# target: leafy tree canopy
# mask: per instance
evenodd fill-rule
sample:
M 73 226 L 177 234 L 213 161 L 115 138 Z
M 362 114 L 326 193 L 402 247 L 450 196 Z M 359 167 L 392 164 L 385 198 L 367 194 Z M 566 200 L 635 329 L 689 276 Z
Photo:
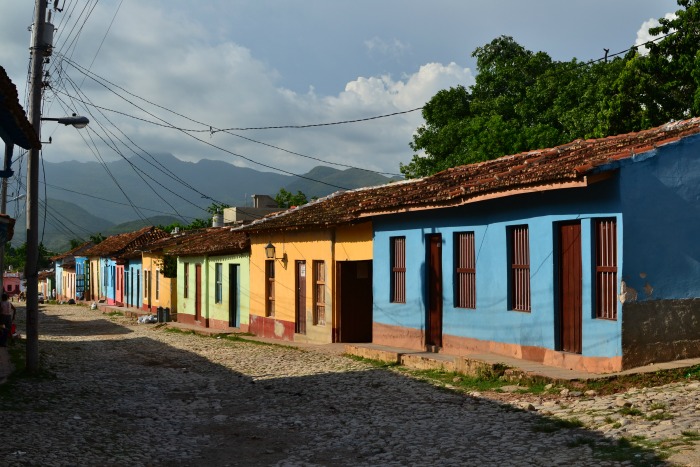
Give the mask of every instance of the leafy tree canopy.
M 304 204 L 309 203 L 307 197 L 303 192 L 299 191 L 295 194 L 293 194 L 282 187 L 274 199 L 277 203 L 278 207 L 283 208 L 289 208 L 293 206 L 300 206 Z
M 639 130 L 700 114 L 700 0 L 677 0 L 681 8 L 673 19 L 659 19 L 660 26 L 649 31 L 666 36 L 648 45 L 648 53 L 643 54 L 632 48 L 625 56 L 603 61 L 585 63 L 574 60 L 563 62 L 555 61 L 546 53 L 527 50 L 510 37 L 502 36 L 475 50 L 472 55 L 477 59 L 477 73 L 474 85 L 468 88 L 461 86 L 439 91 L 423 108 L 424 124 L 417 129 L 410 146 L 415 153 L 411 162 L 399 168 L 407 178 L 426 176 L 454 166 L 479 162 L 514 153 L 564 144 L 579 138 L 596 138 Z

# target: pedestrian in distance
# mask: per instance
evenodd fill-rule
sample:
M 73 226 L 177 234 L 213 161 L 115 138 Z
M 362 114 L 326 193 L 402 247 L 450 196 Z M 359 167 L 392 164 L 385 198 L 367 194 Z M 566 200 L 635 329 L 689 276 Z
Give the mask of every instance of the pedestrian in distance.
M 2 300 L 0 303 L 0 324 L 2 327 L 0 335 L 0 347 L 6 347 L 9 338 L 11 334 L 11 328 L 16 316 L 16 307 L 8 300 L 8 296 L 6 293 L 2 293 Z

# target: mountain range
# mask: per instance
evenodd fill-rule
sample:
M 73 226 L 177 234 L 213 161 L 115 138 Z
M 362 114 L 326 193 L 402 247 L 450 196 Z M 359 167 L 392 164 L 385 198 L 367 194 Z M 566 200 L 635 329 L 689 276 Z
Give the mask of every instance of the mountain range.
M 40 220 L 39 239 L 49 251 L 59 252 L 68 250 L 71 239 L 87 240 L 92 234 L 101 233 L 105 236 L 138 229 L 147 225 L 166 225 L 176 222 L 187 224 L 198 218 L 202 219 L 211 217 L 205 209 L 214 202 L 243 207 L 252 206 L 252 194 L 266 194 L 273 197 L 283 188 L 293 193 L 301 190 L 308 198 L 325 196 L 335 191 L 384 184 L 397 179 L 356 168 L 341 170 L 323 166 L 315 167 L 307 173 L 296 176 L 238 167 L 226 162 L 203 159 L 197 162 L 185 162 L 169 154 L 160 154 L 148 158 L 131 158 L 103 164 L 96 162 L 45 162 L 40 187 Z M 21 214 L 17 219 L 13 246 L 25 242 L 25 218 Z

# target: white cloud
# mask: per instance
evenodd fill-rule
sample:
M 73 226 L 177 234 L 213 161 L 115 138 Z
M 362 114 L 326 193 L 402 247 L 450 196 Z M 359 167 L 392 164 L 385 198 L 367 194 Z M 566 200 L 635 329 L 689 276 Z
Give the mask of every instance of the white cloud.
M 456 64 L 429 63 L 404 76 L 360 76 L 346 83 L 343 91 L 335 95 L 319 95 L 311 88 L 305 93 L 295 92 L 282 84 L 284 78 L 279 71 L 255 57 L 250 49 L 230 40 L 222 41 L 187 18 L 131 2 L 120 15 L 139 20 L 116 22 L 92 69 L 97 74 L 134 94 L 202 123 L 198 124 L 128 95 L 114 86 L 109 87 L 133 103 L 128 102 L 89 80 L 80 87 L 96 105 L 152 121 L 157 119 L 146 111 L 179 128 L 196 129 L 275 126 L 282 125 L 299 125 L 352 120 L 399 112 L 420 107 L 442 88 L 473 83 L 472 71 Z M 408 162 L 412 156 L 408 145 L 415 130 L 423 121 L 419 110 L 411 113 L 359 123 L 306 129 L 238 131 L 240 135 L 291 151 L 329 161 L 396 174 L 400 162 Z M 141 147 L 151 152 L 170 152 L 183 160 L 218 159 L 260 170 L 270 170 L 251 161 L 302 174 L 321 162 L 297 156 L 220 132 L 211 135 L 206 132 L 190 133 L 204 142 L 194 139 L 179 131 L 152 125 L 110 112 L 104 114 Z M 56 130 L 54 136 L 62 141 L 45 151 L 46 160 L 57 161 L 71 159 L 94 160 L 94 156 L 76 132 Z M 91 108 L 92 131 L 101 131 L 99 123 L 109 126 L 104 116 Z M 120 156 L 97 140 L 102 156 L 113 161 Z M 93 52 L 82 49 L 83 55 L 76 54 L 74 61 L 83 64 L 92 59 Z M 83 35 L 91 44 L 104 31 L 87 29 Z M 140 32 L 147 24 L 150 31 L 165 31 L 165 43 L 155 39 L 156 33 Z M 72 68 L 65 67 L 74 82 L 79 83 L 83 77 Z M 248 158 L 242 158 L 212 147 L 207 142 Z M 104 24 L 111 12 L 103 12 L 107 16 L 94 24 Z M 77 108 L 78 113 L 85 113 L 87 109 Z M 66 93 L 75 94 L 68 86 Z M 130 157 L 132 152 L 121 148 Z
M 659 26 L 660 24 L 657 19 L 652 18 L 642 23 L 642 24 L 637 33 L 635 46 L 638 46 L 638 50 L 640 54 L 645 55 L 649 53 L 648 48 L 643 45 L 659 37 L 659 35 L 654 35 L 650 34 L 649 29 Z M 675 13 L 666 13 L 664 18 L 671 20 L 677 17 Z

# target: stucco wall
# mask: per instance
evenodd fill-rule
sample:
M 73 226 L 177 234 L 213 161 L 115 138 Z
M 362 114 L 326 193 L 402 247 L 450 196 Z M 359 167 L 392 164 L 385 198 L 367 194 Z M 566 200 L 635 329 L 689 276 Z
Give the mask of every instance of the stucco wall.
M 394 331 L 403 329 L 403 337 L 413 341 L 413 347 L 422 349 L 426 316 L 426 234 L 442 234 L 443 297 L 443 335 L 449 343 L 451 337 L 508 344 L 509 352 L 522 355 L 524 348 L 556 349 L 558 345 L 558 304 L 554 249 L 558 222 L 576 220 L 581 222 L 583 289 L 583 343 L 582 356 L 617 358 L 621 356 L 621 321 L 602 320 L 594 318 L 592 280 L 592 219 L 615 216 L 618 222 L 618 246 L 621 242 L 622 220 L 619 212 L 617 177 L 584 188 L 521 195 L 451 208 L 374 218 L 374 304 L 375 342 L 382 343 L 377 340 L 377 327 L 390 326 Z M 531 300 L 531 312 L 510 311 L 508 300 L 508 262 L 507 227 L 522 224 L 529 225 Z M 477 309 L 455 308 L 453 303 L 454 233 L 471 230 L 475 233 Z M 392 236 L 406 236 L 406 304 L 390 303 L 390 240 Z M 622 260 L 618 252 L 618 264 L 621 268 Z M 622 312 L 618 302 L 618 318 Z
M 313 231 L 311 232 L 291 232 L 260 235 L 252 235 L 251 241 L 250 277 L 251 291 L 250 311 L 251 319 L 251 332 L 275 338 L 324 343 L 332 341 L 333 311 L 332 295 L 334 275 L 332 247 L 333 231 Z M 306 335 L 294 334 L 296 286 L 295 279 L 296 261 L 306 261 L 306 302 L 307 316 Z M 325 325 L 314 325 L 312 320 L 313 316 L 313 260 L 325 261 L 326 271 L 325 294 L 326 300 Z M 266 314 L 265 279 L 265 247 L 270 241 L 276 248 L 276 257 L 285 259 L 275 259 L 275 312 L 274 319 L 267 319 Z
M 177 285 L 178 321 L 188 322 L 188 320 L 194 322 L 195 310 L 195 303 L 196 283 L 195 266 L 198 264 L 202 266 L 202 280 L 201 305 L 202 315 L 204 315 L 207 305 L 208 298 L 205 289 L 207 278 L 207 269 L 205 266 L 206 258 L 202 256 L 192 256 L 190 257 L 178 257 Z M 184 297 L 185 285 L 185 275 L 184 268 L 185 264 L 189 264 L 188 291 L 188 296 Z
M 142 275 L 150 274 L 150 279 L 151 289 L 149 295 L 143 294 L 143 308 L 149 308 L 153 312 L 157 311 L 157 307 L 169 308 L 173 311 L 176 311 L 176 296 L 175 281 L 167 277 L 162 273 L 163 265 L 163 259 L 161 255 L 143 253 L 142 258 Z M 143 286 L 141 291 L 144 292 Z
M 229 325 L 229 309 L 231 297 L 229 289 L 230 281 L 230 266 L 235 264 L 237 273 L 235 280 L 237 287 L 236 298 L 237 304 L 235 321 L 238 326 L 247 329 L 249 322 L 250 290 L 248 259 L 249 255 L 216 256 L 209 257 L 207 263 L 208 275 L 207 291 L 209 307 L 207 311 L 210 327 L 223 328 Z M 222 270 L 222 300 L 217 303 L 216 298 L 216 264 L 221 264 Z
M 624 253 L 625 261 L 622 278 L 626 286 L 621 297 L 624 301 L 623 342 L 623 357 L 626 367 L 649 363 L 700 356 L 700 260 L 700 137 L 696 135 L 637 156 L 622 167 L 621 194 L 625 224 L 624 237 Z

